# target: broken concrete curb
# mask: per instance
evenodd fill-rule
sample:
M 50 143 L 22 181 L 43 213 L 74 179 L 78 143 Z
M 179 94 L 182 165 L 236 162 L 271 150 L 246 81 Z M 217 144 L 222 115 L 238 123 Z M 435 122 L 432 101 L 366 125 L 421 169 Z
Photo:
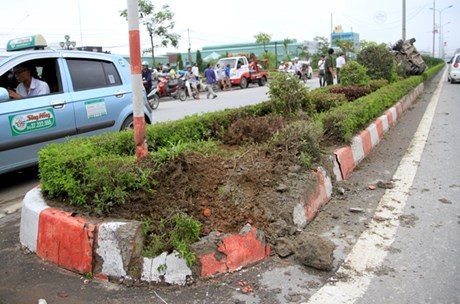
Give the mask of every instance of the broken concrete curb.
M 424 83 L 421 83 L 408 94 L 403 97 L 373 122 L 364 130 L 357 135 L 353 137 L 351 145 L 342 147 L 335 150 L 332 158 L 331 159 L 333 163 L 333 175 L 337 181 L 339 181 L 347 179 L 356 166 L 366 157 L 367 157 L 375 146 L 382 140 L 385 133 L 390 129 L 395 126 L 397 122 L 401 119 L 402 115 L 413 103 L 424 90 Z
M 82 274 L 90 273 L 99 278 L 121 279 L 139 275 L 141 281 L 158 282 L 181 285 L 191 282 L 194 277 L 206 278 L 217 274 L 237 271 L 244 267 L 260 262 L 270 256 L 270 245 L 266 244 L 265 235 L 262 231 L 248 224 L 242 228 L 239 234 L 225 234 L 214 232 L 191 246 L 197 257 L 197 263 L 191 269 L 187 266 L 185 260 L 180 257 L 177 252 L 165 253 L 153 258 L 141 258 L 143 239 L 141 232 L 141 223 L 136 221 L 110 221 L 99 223 L 93 223 L 86 219 L 58 209 L 49 207 L 42 195 L 40 188 L 36 187 L 28 192 L 24 199 L 20 228 L 20 241 L 23 246 L 36 253 L 40 257 L 59 266 Z M 292 212 L 294 219 L 303 226 L 314 217 L 320 207 L 330 199 L 332 191 L 331 180 L 323 168 L 317 168 L 313 172 L 317 182 L 316 188 L 310 198 L 303 198 Z

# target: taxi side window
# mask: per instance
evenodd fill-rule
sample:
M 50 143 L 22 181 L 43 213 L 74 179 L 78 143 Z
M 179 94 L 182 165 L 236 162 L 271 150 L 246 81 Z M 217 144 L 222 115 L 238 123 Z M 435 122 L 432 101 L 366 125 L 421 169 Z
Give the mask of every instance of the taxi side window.
M 122 85 L 121 79 L 115 66 L 112 62 L 96 60 L 76 59 L 67 59 L 67 61 L 72 81 L 74 91 L 79 91 L 104 87 Z
M 62 92 L 62 83 L 59 71 L 57 60 L 53 58 L 46 58 L 44 59 L 38 59 L 22 62 L 19 64 L 24 64 L 31 67 L 31 76 L 35 78 L 43 81 L 47 83 L 50 89 L 50 94 Z M 9 89 L 15 90 L 19 84 L 11 70 L 0 76 L 0 86 Z

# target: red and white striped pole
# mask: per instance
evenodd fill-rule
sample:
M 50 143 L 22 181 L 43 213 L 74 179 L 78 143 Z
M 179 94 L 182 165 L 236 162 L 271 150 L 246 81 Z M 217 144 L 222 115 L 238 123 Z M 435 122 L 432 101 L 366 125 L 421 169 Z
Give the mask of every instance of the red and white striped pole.
M 129 34 L 130 61 L 133 98 L 133 111 L 134 133 L 134 140 L 136 148 L 136 155 L 138 160 L 141 160 L 148 155 L 148 150 L 146 140 L 145 120 L 143 111 L 144 105 L 142 85 L 141 68 L 140 34 L 139 29 L 139 23 L 138 0 L 127 0 L 128 22 Z

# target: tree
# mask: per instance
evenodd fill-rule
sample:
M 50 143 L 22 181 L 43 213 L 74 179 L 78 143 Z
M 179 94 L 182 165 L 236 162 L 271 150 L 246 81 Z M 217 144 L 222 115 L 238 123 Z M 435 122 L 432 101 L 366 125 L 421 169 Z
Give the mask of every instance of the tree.
M 341 50 L 341 52 L 348 55 L 351 53 L 356 53 L 354 46 L 354 43 L 351 41 L 340 40 L 336 40 L 336 42 L 335 44 L 339 46 Z
M 286 61 L 290 61 L 289 51 L 288 48 L 289 43 L 291 43 L 291 39 L 289 38 L 285 38 L 283 41 L 284 50 L 285 60 Z
M 375 42 L 374 41 L 360 40 L 360 48 L 361 50 L 369 46 L 377 46 L 379 45 Z
M 328 53 L 329 46 L 329 42 L 327 38 L 325 37 L 320 36 L 316 36 L 315 38 L 314 36 L 314 40 L 317 44 L 317 54 L 320 55 L 327 55 Z
M 173 20 L 174 14 L 170 9 L 169 5 L 163 5 L 160 11 L 155 11 L 155 7 L 150 0 L 139 0 L 139 13 L 140 23 L 146 27 L 150 38 L 151 47 L 143 50 L 143 54 L 150 53 L 152 54 L 153 66 L 155 66 L 154 47 L 166 47 L 170 44 L 174 47 L 178 46 L 180 35 L 170 32 L 174 29 L 175 23 Z M 120 16 L 121 16 L 127 19 L 127 9 L 120 12 Z M 159 39 L 158 44 L 154 45 L 154 39 Z
M 203 62 L 201 52 L 200 50 L 197 50 L 196 55 L 196 60 L 197 66 L 198 66 L 200 71 L 203 71 L 204 70 L 203 66 Z
M 305 59 L 311 58 L 310 57 L 309 49 L 307 45 L 305 45 L 301 47 L 296 47 L 301 50 L 300 51 L 298 54 L 299 57 Z
M 272 36 L 266 33 L 260 32 L 256 35 L 253 37 L 256 39 L 256 43 L 262 43 L 264 48 L 264 49 L 265 54 L 267 52 L 266 48 L 266 44 L 268 44 L 271 40 Z
M 329 42 L 327 38 L 325 37 L 320 36 L 316 36 L 315 38 L 314 36 L 314 40 L 317 44 L 317 47 L 316 52 L 312 57 L 311 63 L 313 68 L 317 68 L 317 64 L 319 60 L 321 55 L 323 55 L 327 56 L 329 47 Z
M 183 67 L 183 61 L 181 53 L 178 53 L 176 56 L 176 70 L 182 69 L 180 68 Z
M 394 55 L 386 45 L 382 43 L 378 45 L 369 45 L 360 51 L 357 57 L 357 61 L 362 65 L 367 68 L 367 73 L 371 79 L 385 79 L 391 82 L 394 77 L 393 73 L 394 61 Z
M 340 69 L 340 80 L 342 86 L 348 86 L 353 85 L 364 86 L 368 85 L 370 79 L 367 73 L 367 68 L 355 61 L 351 61 L 345 65 Z
M 277 61 L 275 54 L 270 52 L 265 53 L 261 54 L 260 58 L 268 60 L 268 66 L 265 66 L 263 65 L 265 69 L 268 69 L 272 67 L 275 69 L 278 68 Z

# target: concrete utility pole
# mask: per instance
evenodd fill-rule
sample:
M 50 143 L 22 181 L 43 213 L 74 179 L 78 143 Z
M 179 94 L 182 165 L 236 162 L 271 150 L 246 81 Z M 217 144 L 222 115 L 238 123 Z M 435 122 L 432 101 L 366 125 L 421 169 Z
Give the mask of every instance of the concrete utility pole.
M 127 0 L 129 36 L 129 41 L 131 74 L 133 97 L 133 112 L 134 134 L 134 140 L 136 148 L 136 155 L 138 160 L 141 160 L 148 155 L 148 150 L 146 140 L 145 120 L 143 111 L 144 105 L 142 86 L 141 67 L 140 35 L 139 30 L 139 21 L 138 0 Z
M 188 51 L 188 59 L 189 63 L 187 64 L 192 65 L 191 49 L 190 37 L 189 30 L 190 29 L 187 29 L 188 37 L 189 46 Z
M 435 55 L 435 0 L 433 0 L 433 34 L 432 51 L 432 57 L 436 56 Z
M 331 48 L 333 43 L 332 42 L 333 24 L 333 13 L 331 13 L 331 17 L 330 32 L 330 46 Z
M 402 15 L 403 13 L 402 20 L 402 40 L 405 41 L 406 39 L 406 0 L 402 0 Z

